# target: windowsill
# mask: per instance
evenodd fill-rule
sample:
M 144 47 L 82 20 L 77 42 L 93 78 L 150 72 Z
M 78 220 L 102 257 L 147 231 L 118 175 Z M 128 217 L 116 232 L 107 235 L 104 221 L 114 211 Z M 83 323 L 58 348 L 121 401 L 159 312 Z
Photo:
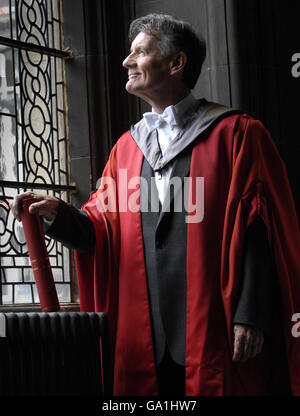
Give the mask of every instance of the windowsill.
M 31 304 L 20 304 L 16 305 L 1 305 L 0 308 L 0 313 L 7 312 L 41 312 L 41 309 L 39 304 L 35 305 Z M 80 311 L 80 307 L 79 303 L 67 303 L 65 304 L 63 303 L 60 305 L 63 310 L 61 311 L 69 311 L 67 312 L 76 311 Z

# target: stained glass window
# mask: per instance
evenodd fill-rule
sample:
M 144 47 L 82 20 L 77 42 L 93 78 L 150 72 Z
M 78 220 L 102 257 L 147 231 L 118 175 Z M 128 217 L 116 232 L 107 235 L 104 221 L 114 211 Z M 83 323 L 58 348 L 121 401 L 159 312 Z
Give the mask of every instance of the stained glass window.
M 64 58 L 68 56 L 62 46 L 60 0 L 0 0 L 0 257 L 1 276 L 0 295 L 0 304 L 7 305 L 11 304 L 38 303 L 38 297 L 21 224 L 13 218 L 9 208 L 9 203 L 16 194 L 29 190 L 46 193 L 68 201 L 70 192 L 73 188 L 69 183 L 68 160 L 68 144 L 66 134 L 64 79 Z M 60 302 L 68 302 L 72 301 L 71 288 L 70 251 L 59 243 L 46 238 L 47 247 Z

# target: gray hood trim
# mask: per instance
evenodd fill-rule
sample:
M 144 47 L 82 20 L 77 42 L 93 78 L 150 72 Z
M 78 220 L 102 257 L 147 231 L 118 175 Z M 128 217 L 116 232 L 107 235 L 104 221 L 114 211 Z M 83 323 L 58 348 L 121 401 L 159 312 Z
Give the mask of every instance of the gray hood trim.
M 154 171 L 162 169 L 197 138 L 209 128 L 213 123 L 227 115 L 244 113 L 241 111 L 235 111 L 230 108 L 211 102 L 209 102 L 204 99 L 197 100 L 197 104 L 182 129 L 182 132 L 174 139 L 170 142 L 167 153 L 163 156 L 162 156 L 158 141 L 156 130 L 149 133 L 149 132 L 143 119 L 131 127 L 131 135 L 133 139 Z

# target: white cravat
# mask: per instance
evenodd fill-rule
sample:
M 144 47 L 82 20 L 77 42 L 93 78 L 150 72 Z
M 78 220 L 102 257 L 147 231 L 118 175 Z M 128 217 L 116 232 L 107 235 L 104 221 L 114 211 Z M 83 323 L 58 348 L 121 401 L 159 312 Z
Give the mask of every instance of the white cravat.
M 151 113 L 146 113 L 143 115 L 148 131 L 150 132 L 155 129 L 157 129 L 159 145 L 163 156 L 168 152 L 168 147 L 170 143 L 181 131 L 181 127 L 184 123 L 188 115 L 189 115 L 188 110 L 194 105 L 196 100 L 192 93 L 191 93 L 177 104 L 175 106 L 171 105 L 165 109 L 163 114 L 158 114 L 152 111 Z M 160 171 L 155 173 L 155 181 L 158 192 L 159 199 L 162 205 L 163 204 L 167 191 L 169 182 L 174 164 L 172 161 L 167 166 Z
M 162 130 L 168 127 L 172 129 L 176 127 L 179 123 L 180 121 L 177 116 L 175 109 L 174 111 L 174 106 L 170 106 L 166 108 L 162 114 L 158 114 L 154 112 L 148 112 L 143 115 L 148 131 L 150 132 L 156 129 L 161 130 Z

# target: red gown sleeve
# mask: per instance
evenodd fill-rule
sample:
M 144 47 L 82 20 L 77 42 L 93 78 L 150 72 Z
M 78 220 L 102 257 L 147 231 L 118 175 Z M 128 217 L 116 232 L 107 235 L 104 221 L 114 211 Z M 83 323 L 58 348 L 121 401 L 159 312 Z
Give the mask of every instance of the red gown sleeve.
M 232 177 L 225 217 L 224 238 L 222 248 L 222 265 L 221 286 L 229 338 L 232 345 L 232 318 L 237 299 L 238 287 L 238 276 L 240 271 L 244 236 L 245 231 L 258 216 L 266 223 L 269 243 L 274 256 L 277 276 L 280 289 L 283 312 L 283 329 L 290 373 L 290 380 L 293 394 L 300 394 L 300 338 L 293 338 L 291 331 L 291 319 L 294 313 L 300 312 L 300 236 L 297 216 L 293 198 L 285 166 L 269 133 L 260 122 L 248 116 L 244 116 L 239 119 L 240 126 L 237 126 L 233 160 Z
M 117 145 L 112 150 L 108 161 L 102 176 L 102 182 L 98 190 L 92 193 L 88 202 L 81 208 L 87 213 L 93 224 L 95 232 L 95 250 L 91 253 L 80 253 L 75 251 L 75 258 L 80 300 L 80 311 L 88 311 L 105 312 L 108 317 L 110 338 L 111 368 L 111 372 L 113 367 L 117 315 L 118 293 L 118 279 L 119 247 L 119 222 L 118 211 L 110 212 L 105 210 L 106 200 L 108 198 L 111 204 L 116 204 L 116 194 L 111 186 L 107 189 L 105 181 L 113 180 L 116 184 L 116 171 L 117 160 L 116 153 Z

